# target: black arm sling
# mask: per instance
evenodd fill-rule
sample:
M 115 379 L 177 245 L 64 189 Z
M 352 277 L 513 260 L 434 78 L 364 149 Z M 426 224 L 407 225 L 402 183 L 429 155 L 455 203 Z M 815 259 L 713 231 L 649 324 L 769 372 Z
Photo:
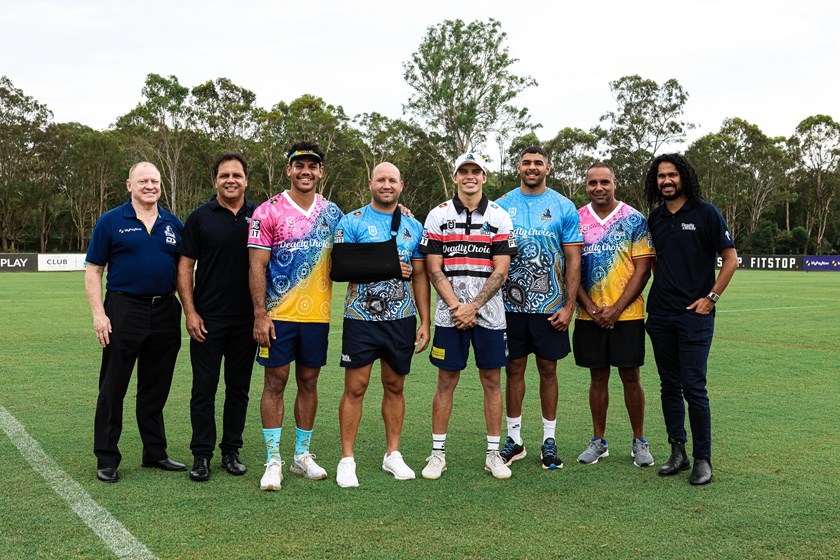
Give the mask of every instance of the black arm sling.
M 334 243 L 332 250 L 332 259 L 330 271 L 330 277 L 333 281 L 342 282 L 369 283 L 398 278 L 402 278 L 402 273 L 396 239 L 401 219 L 401 210 L 398 204 L 393 214 L 391 225 L 391 236 L 387 241 L 370 243 Z

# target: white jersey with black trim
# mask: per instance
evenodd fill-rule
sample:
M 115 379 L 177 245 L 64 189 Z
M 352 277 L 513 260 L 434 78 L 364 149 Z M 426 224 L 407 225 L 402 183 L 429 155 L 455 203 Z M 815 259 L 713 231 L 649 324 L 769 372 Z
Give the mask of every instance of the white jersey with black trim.
M 456 195 L 453 199 L 442 204 L 431 211 L 427 217 L 420 247 L 421 254 L 443 255 L 443 271 L 450 282 L 456 296 L 461 303 L 468 303 L 474 300 L 493 271 L 493 255 L 517 255 L 516 238 L 511 234 L 512 226 L 510 215 L 502 208 L 483 195 L 477 208 L 471 212 L 467 210 Z M 478 325 L 491 329 L 500 330 L 506 327 L 504 308 L 501 292 L 497 292 L 478 312 Z M 438 298 L 435 316 L 435 326 L 454 327 L 449 310 L 442 298 Z

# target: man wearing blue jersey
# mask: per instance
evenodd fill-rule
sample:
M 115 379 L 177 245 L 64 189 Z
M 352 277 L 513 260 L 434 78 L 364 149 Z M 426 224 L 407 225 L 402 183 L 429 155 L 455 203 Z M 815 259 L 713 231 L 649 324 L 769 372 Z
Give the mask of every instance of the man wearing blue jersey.
M 162 187 L 159 170 L 150 162 L 140 162 L 131 167 L 126 183 L 130 198 L 126 203 L 102 215 L 95 226 L 86 257 L 85 286 L 93 317 L 93 328 L 103 349 L 94 430 L 94 452 L 98 460 L 97 478 L 109 484 L 118 481 L 117 469 L 121 460 L 118 444 L 122 429 L 123 404 L 133 369 L 137 362 L 136 416 L 143 447 L 142 466 L 182 472 L 187 467 L 168 458 L 163 415 L 181 342 L 181 307 L 175 296 L 177 248 L 183 228 L 181 220 L 158 205 Z M 102 294 L 102 279 L 107 265 L 108 271 L 104 304 Z
M 556 370 L 557 361 L 570 353 L 568 329 L 576 304 L 576 295 L 580 280 L 581 249 L 583 242 L 577 210 L 569 199 L 547 187 L 546 179 L 551 168 L 547 152 L 541 146 L 531 145 L 522 150 L 517 167 L 521 180 L 520 187 L 504 195 L 496 202 L 510 214 L 519 252 L 512 260 L 508 280 L 503 289 L 510 360 L 506 370 L 507 439 L 500 454 L 507 465 L 527 455 L 521 434 L 522 408 L 525 391 L 525 375 L 528 354 L 534 353 L 539 375 L 543 430 L 541 461 L 543 469 L 562 469 L 563 463 L 558 455 L 555 437 L 558 390 Z
M 335 243 L 373 243 L 386 241 L 395 234 L 404 277 L 369 283 L 349 282 L 345 305 L 341 366 L 345 368 L 345 389 L 340 401 L 339 414 L 342 448 L 342 458 L 338 465 L 336 479 L 340 487 L 355 487 L 359 486 L 354 455 L 354 445 L 361 419 L 363 399 L 369 383 L 373 362 L 379 358 L 383 391 L 381 410 L 385 426 L 387 450 L 381 468 L 399 480 L 415 479 L 415 473 L 404 461 L 398 449 L 405 411 L 404 380 L 410 369 L 412 354 L 421 352 L 428 346 L 430 338 L 430 288 L 425 269 L 425 258 L 418 250 L 424 228 L 415 218 L 399 214 L 398 199 L 404 187 L 398 167 L 386 162 L 375 167 L 368 185 L 372 194 L 371 203 L 344 216 L 336 228 Z M 392 229 L 395 212 L 399 221 L 395 233 Z M 417 313 L 420 317 L 419 329 L 416 320 Z

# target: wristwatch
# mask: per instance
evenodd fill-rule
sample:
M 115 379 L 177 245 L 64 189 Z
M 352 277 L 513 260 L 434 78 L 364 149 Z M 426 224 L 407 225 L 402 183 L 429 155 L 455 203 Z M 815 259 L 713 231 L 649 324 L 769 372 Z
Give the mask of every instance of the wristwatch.
M 713 291 L 710 291 L 710 292 L 706 297 L 714 303 L 716 304 L 719 300 L 721 296 Z

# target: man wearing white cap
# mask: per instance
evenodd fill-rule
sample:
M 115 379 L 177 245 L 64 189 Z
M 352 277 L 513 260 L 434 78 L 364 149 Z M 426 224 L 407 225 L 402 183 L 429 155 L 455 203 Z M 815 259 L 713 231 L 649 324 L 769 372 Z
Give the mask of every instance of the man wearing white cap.
M 485 160 L 477 154 L 467 153 L 456 159 L 453 176 L 457 189 L 456 195 L 431 211 L 427 218 L 420 249 L 426 258 L 429 277 L 438 294 L 434 335 L 430 361 L 439 368 L 438 382 L 433 402 L 432 421 L 433 451 L 421 475 L 428 479 L 438 479 L 446 468 L 445 445 L 447 428 L 452 409 L 454 392 L 462 371 L 466 366 L 470 343 L 473 347 L 483 389 L 487 439 L 485 467 L 496 478 L 507 479 L 512 473 L 500 456 L 499 449 L 502 413 L 502 400 L 500 378 L 501 367 L 508 364 L 505 315 L 500 288 L 506 279 L 511 259 L 517 252 L 510 216 L 497 204 L 489 201 L 482 189 L 487 180 L 487 168 Z

